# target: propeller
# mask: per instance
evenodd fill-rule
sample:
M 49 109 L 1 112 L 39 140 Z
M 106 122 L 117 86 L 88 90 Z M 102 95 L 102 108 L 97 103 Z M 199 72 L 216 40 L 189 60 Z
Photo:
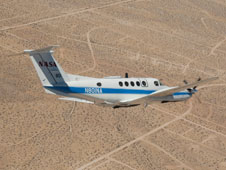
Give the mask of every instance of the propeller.
M 201 80 L 200 76 L 197 80 L 197 81 L 201 81 Z M 193 89 L 196 89 L 197 87 L 198 86 L 194 86 Z
M 198 90 L 196 90 L 197 86 L 192 87 L 194 88 L 189 88 L 187 89 L 189 93 L 192 93 L 199 102 L 200 104 L 201 102 L 201 101 L 197 96 L 196 94 L 195 96 L 195 92 Z M 183 80 L 184 84 L 187 85 L 188 84 L 187 80 Z M 201 81 L 201 80 L 200 76 L 197 80 L 197 81 Z

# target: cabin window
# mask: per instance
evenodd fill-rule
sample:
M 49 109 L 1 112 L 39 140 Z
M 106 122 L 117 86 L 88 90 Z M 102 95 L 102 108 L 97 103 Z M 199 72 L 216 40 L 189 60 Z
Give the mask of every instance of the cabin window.
M 147 85 L 146 81 L 142 81 L 142 86 L 145 86 L 143 87 L 147 86 Z
M 126 80 L 125 82 L 125 86 L 129 86 L 129 84 Z
M 158 81 L 154 81 L 154 85 L 156 86 L 160 86 L 159 85 Z
M 120 86 L 121 86 L 122 88 L 123 84 L 120 80 L 119 85 Z
M 134 86 L 136 84 L 132 81 L 130 82 L 131 86 Z
M 99 82 L 97 84 L 97 86 L 101 87 L 99 86 L 103 85 Z
M 136 81 L 136 85 L 139 86 L 140 86 L 140 82 L 138 81 Z

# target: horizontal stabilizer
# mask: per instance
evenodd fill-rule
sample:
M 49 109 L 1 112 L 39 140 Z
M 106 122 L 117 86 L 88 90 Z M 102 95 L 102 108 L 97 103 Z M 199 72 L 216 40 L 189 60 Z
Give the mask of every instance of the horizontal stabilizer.
M 33 50 L 24 50 L 24 53 L 33 54 L 38 53 L 42 53 L 49 52 L 54 48 L 59 47 L 59 45 L 52 45 L 54 46 L 50 46 L 45 48 Z

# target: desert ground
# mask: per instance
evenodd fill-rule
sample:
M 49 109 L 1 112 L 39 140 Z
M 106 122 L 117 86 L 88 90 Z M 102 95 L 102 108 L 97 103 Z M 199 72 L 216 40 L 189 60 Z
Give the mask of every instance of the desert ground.
M 92 170 L 119 169 L 128 170 L 132 169 L 153 170 L 226 170 L 226 37 L 226 0 L 94 0 L 0 0 L 0 170 L 72 170 L 77 169 Z M 115 109 L 80 103 L 58 100 L 58 96 L 50 95 L 45 93 L 29 57 L 25 55 L 13 55 L 20 53 L 25 49 L 34 49 L 46 47 L 50 45 L 61 45 L 55 51 L 54 55 L 65 71 L 74 74 L 96 77 L 114 76 L 119 75 L 123 76 L 127 71 L 131 77 L 152 77 L 161 79 L 163 83 L 170 86 L 183 85 L 184 78 L 189 82 L 196 81 L 199 76 L 203 79 L 218 76 L 218 80 L 199 87 L 199 91 L 196 96 L 185 102 L 178 103 L 152 104 L 145 108 L 141 106 L 130 108 Z

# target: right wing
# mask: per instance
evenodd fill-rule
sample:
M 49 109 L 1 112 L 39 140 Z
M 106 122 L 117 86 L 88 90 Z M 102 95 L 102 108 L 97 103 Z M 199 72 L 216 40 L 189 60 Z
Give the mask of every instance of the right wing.
M 178 87 L 176 87 L 169 89 L 161 91 L 157 91 L 157 92 L 151 94 L 152 97 L 159 97 L 171 95 L 174 93 L 182 91 L 187 89 L 192 88 L 195 86 L 196 86 L 207 83 L 208 82 L 218 79 L 218 77 L 214 77 L 207 79 L 198 81 L 193 83 Z
M 195 86 L 196 86 L 207 83 L 208 82 L 218 79 L 218 77 L 214 77 L 212 78 L 211 78 L 203 80 L 198 81 L 193 83 L 178 87 L 172 87 L 164 89 L 163 89 L 156 91 L 155 92 L 148 95 L 147 96 L 136 99 L 129 100 L 125 101 L 122 101 L 121 104 L 135 104 L 148 103 L 150 102 L 152 98 L 158 97 L 162 97 L 172 95 L 177 92 L 179 92 L 187 89 L 192 88 Z

